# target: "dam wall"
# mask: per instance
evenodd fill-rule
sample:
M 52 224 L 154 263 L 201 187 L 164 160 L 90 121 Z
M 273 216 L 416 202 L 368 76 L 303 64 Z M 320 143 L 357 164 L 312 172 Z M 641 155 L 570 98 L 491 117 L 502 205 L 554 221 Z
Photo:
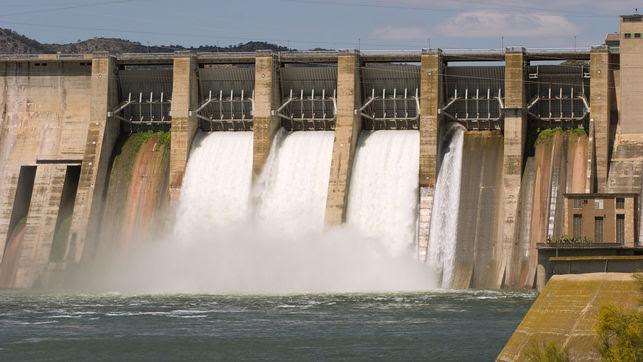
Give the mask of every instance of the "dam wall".
M 532 287 L 535 276 L 535 244 L 560 233 L 564 228 L 562 214 L 556 212 L 565 192 L 640 190 L 640 140 L 634 135 L 621 133 L 613 113 L 619 102 L 613 91 L 619 76 L 611 53 L 602 48 L 586 52 L 531 51 L 519 48 L 475 54 L 429 50 L 403 53 L 315 52 L 200 53 L 6 57 L 0 59 L 4 112 L 0 132 L 0 197 L 0 245 L 10 253 L 12 286 L 32 286 L 44 271 L 57 271 L 100 256 L 105 220 L 124 218 L 130 226 L 121 228 L 127 234 L 148 222 L 168 197 L 171 212 L 176 210 L 195 135 L 216 132 L 252 132 L 252 176 L 256 186 L 276 145 L 286 145 L 291 151 L 305 148 L 287 145 L 305 137 L 291 136 L 299 132 L 330 132 L 332 147 L 322 222 L 328 227 L 346 223 L 351 184 L 364 183 L 353 176 L 359 137 L 366 131 L 418 131 L 417 209 L 404 224 L 415 225 L 417 259 L 426 261 L 432 232 L 432 216 L 436 207 L 436 185 L 443 160 L 438 148 L 448 124 L 459 124 L 466 129 L 462 155 L 460 198 L 454 287 Z M 130 156 L 131 176 L 118 178 L 123 149 L 132 135 L 169 131 L 168 144 L 150 138 Z M 570 135 L 556 135 L 543 144 L 531 145 L 528 136 L 540 129 L 581 127 L 588 136 L 573 142 Z M 564 65 L 540 66 L 539 61 L 590 61 L 576 68 Z M 560 93 L 553 109 L 552 89 L 558 84 Z M 151 189 L 141 183 L 148 178 L 160 180 Z M 457 65 L 473 58 L 483 64 Z M 504 62 L 504 67 L 483 62 Z M 125 215 L 115 215 L 122 206 Z M 276 136 L 285 132 L 282 143 Z
M 14 62 L 2 63 L 0 77 L 2 84 L 0 100 L 3 111 L 0 127 L 0 224 L 0 253 L 3 265 L 9 263 L 14 266 L 8 271 L 11 275 L 2 277 L 4 287 L 30 287 L 37 275 L 47 267 L 55 232 L 66 177 L 69 167 L 79 167 L 85 155 L 85 141 L 89 127 L 90 111 L 89 107 L 92 97 L 92 60 L 89 55 L 74 63 L 51 62 L 45 59 L 37 62 Z
M 487 131 L 485 132 L 465 132 L 464 139 L 457 235 L 457 246 L 455 256 L 455 269 L 453 287 L 458 288 L 501 288 L 505 264 L 500 222 L 503 168 L 503 137 L 497 132 Z

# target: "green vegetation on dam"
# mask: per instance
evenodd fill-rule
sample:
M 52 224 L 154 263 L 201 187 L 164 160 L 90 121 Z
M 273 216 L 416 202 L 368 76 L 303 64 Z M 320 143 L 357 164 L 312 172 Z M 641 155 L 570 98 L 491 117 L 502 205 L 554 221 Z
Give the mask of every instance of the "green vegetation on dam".
M 165 206 L 167 199 L 166 193 L 168 178 L 170 136 L 168 132 L 141 132 L 122 136 L 115 150 L 110 175 L 104 210 L 103 223 L 101 227 L 101 244 L 99 248 L 105 247 L 109 249 L 126 249 L 126 244 L 140 239 L 148 232 L 156 214 Z

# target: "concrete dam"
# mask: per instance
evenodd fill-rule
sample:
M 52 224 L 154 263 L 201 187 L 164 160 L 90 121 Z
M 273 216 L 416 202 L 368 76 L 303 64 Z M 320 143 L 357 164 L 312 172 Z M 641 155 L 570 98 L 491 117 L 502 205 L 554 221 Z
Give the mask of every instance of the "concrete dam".
M 140 279 L 143 284 L 183 282 L 193 277 L 195 287 L 217 292 L 265 292 L 409 290 L 439 288 L 533 288 L 547 276 L 538 256 L 539 248 L 576 231 L 577 214 L 568 212 L 574 195 L 620 193 L 634 213 L 623 217 L 623 237 L 619 236 L 621 214 L 615 215 L 617 233 L 597 242 L 633 246 L 638 242 L 641 160 L 640 126 L 624 127 L 618 116 L 623 75 L 609 46 L 582 51 L 507 49 L 502 51 L 464 52 L 429 50 L 413 52 L 299 52 L 49 55 L 0 56 L 0 245 L 0 288 L 59 287 L 81 280 L 95 264 L 121 270 L 123 278 Z M 145 281 L 135 265 L 157 271 L 159 281 Z

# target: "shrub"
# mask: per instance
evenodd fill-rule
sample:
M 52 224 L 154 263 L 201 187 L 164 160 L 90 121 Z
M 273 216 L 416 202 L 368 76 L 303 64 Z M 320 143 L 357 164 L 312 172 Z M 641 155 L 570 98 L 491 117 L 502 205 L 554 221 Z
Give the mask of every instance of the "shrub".
M 637 311 L 630 312 L 626 312 L 614 305 L 607 305 L 601 307 L 596 329 L 599 341 L 598 349 L 604 361 L 643 361 L 643 318 L 641 312 Z

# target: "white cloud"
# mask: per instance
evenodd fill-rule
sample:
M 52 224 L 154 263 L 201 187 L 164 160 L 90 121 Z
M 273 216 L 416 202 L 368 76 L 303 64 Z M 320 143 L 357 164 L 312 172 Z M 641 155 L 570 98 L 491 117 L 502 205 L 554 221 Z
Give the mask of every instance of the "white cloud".
M 577 33 L 577 27 L 564 16 L 539 14 L 507 14 L 484 10 L 459 13 L 433 28 L 432 34 L 441 36 L 454 37 L 484 38 L 505 36 L 531 38 L 538 37 L 547 37 L 568 36 Z

